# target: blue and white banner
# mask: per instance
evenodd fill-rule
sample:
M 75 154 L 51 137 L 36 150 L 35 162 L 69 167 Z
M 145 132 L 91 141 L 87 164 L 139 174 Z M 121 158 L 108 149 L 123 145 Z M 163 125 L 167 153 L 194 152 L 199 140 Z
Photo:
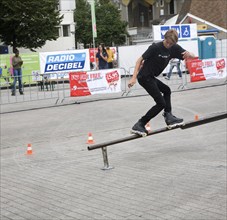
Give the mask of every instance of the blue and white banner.
M 48 52 L 44 52 L 39 54 L 40 62 L 40 66 L 41 74 L 50 74 L 50 78 L 69 78 L 69 72 L 76 71 L 89 71 L 90 69 L 90 61 L 89 52 L 88 48 L 83 50 L 74 50 L 66 51 Z
M 154 41 L 160 41 L 164 39 L 164 36 L 166 32 L 170 29 L 174 29 L 177 31 L 178 35 L 178 39 L 188 39 L 197 38 L 197 24 L 182 24 L 178 25 L 177 24 L 173 25 L 153 25 L 153 37 Z

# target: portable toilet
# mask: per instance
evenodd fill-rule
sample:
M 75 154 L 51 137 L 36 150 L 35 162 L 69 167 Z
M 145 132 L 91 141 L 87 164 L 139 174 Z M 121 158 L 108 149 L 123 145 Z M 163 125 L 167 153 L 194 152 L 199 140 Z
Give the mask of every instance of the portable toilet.
M 216 58 L 216 39 L 212 36 L 203 36 L 201 37 L 200 37 L 198 41 L 199 47 L 199 55 L 200 59 Z
M 202 59 L 202 41 L 199 37 L 198 39 L 198 51 L 199 59 Z

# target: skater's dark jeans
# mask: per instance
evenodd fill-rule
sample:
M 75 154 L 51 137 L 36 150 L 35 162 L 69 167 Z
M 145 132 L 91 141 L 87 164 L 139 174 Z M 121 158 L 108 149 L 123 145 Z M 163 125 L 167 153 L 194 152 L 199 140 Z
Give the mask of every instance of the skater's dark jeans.
M 145 124 L 148 122 L 158 114 L 164 109 L 165 112 L 171 112 L 171 91 L 169 87 L 165 84 L 161 82 L 161 81 L 154 77 L 141 77 L 139 74 L 138 76 L 138 80 L 139 84 L 143 87 L 154 100 L 156 104 L 140 119 L 141 122 Z

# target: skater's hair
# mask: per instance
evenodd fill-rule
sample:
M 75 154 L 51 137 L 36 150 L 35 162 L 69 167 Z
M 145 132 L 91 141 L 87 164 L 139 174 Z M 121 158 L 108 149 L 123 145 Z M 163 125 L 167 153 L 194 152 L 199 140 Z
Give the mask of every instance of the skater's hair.
M 177 43 L 178 41 L 178 34 L 176 30 L 175 29 L 171 29 L 167 31 L 164 36 L 165 39 L 169 39 L 172 40 L 173 43 Z

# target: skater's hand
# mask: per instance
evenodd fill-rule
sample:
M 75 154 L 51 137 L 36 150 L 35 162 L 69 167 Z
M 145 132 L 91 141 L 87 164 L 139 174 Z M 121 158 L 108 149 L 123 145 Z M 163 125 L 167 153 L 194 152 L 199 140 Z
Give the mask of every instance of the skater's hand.
M 136 83 L 136 79 L 132 78 L 131 79 L 128 84 L 128 88 L 130 88 Z
M 182 53 L 183 59 L 193 58 L 196 56 L 188 51 L 185 51 Z

